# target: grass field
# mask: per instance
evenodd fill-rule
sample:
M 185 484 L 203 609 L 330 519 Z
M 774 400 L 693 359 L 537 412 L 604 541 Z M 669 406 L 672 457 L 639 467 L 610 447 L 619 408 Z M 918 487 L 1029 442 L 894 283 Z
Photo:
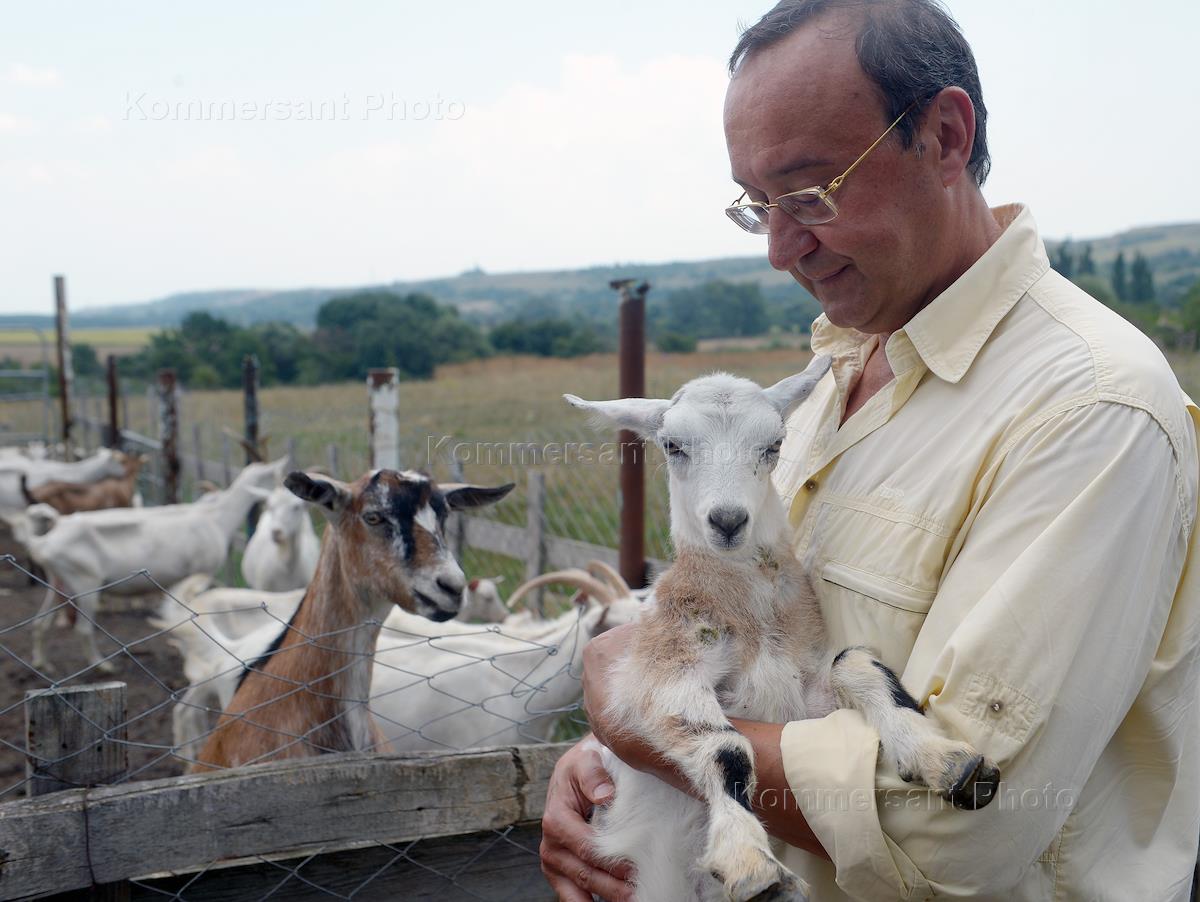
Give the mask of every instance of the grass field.
M 434 380 L 401 384 L 402 465 L 429 468 L 442 479 L 449 475 L 449 456 L 455 452 L 469 480 L 488 483 L 517 482 L 517 491 L 493 511 L 497 520 L 520 525 L 526 521 L 525 489 L 530 469 L 545 473 L 547 526 L 550 533 L 612 547 L 616 545 L 619 504 L 616 460 L 582 460 L 582 442 L 605 442 L 613 437 L 592 431 L 583 416 L 562 402 L 561 393 L 570 392 L 589 398 L 611 398 L 617 395 L 617 367 L 615 355 L 597 355 L 569 360 L 521 357 L 496 358 L 440 368 Z M 367 395 L 363 383 L 269 388 L 260 391 L 261 433 L 270 437 L 269 453 L 282 455 L 290 438 L 294 440 L 300 466 L 326 465 L 328 445 L 337 446 L 340 477 L 353 478 L 368 468 Z M 805 349 L 733 349 L 680 355 L 648 354 L 646 369 L 648 395 L 669 396 L 684 380 L 722 368 L 767 383 L 804 368 L 810 355 Z M 241 433 L 243 396 L 237 390 L 188 392 L 183 398 L 181 444 L 186 455 L 194 452 L 194 426 L 198 426 L 201 457 L 214 462 L 222 459 L 222 427 Z M 668 556 L 665 478 L 658 470 L 662 458 L 655 448 L 648 453 L 647 553 L 655 558 Z M 506 574 L 511 588 L 521 578 L 522 565 L 515 559 L 471 551 L 465 563 L 473 575 Z M 12 429 L 40 430 L 41 405 L 31 401 L 22 405 L 0 405 L 0 424 Z M 1200 398 L 1200 353 L 1167 355 L 1185 391 Z M 146 396 L 129 397 L 129 428 L 152 436 L 158 431 Z M 514 443 L 529 443 L 545 452 L 540 462 Z M 185 481 L 194 479 L 195 467 L 185 466 Z M 243 457 L 236 447 L 231 459 L 235 468 Z M 205 475 L 219 481 L 222 474 L 210 471 Z
M 71 333 L 72 343 L 91 345 L 102 359 L 107 354 L 128 354 L 136 351 L 148 343 L 152 335 L 160 331 L 158 327 L 137 327 L 133 328 L 115 328 L 73 329 Z M 0 329 L 0 358 L 8 357 L 28 366 L 42 363 L 42 340 L 44 336 L 46 350 L 52 363 L 55 359 L 54 343 L 55 339 L 53 327 L 43 330 L 41 338 L 36 330 L 29 328 L 13 329 Z

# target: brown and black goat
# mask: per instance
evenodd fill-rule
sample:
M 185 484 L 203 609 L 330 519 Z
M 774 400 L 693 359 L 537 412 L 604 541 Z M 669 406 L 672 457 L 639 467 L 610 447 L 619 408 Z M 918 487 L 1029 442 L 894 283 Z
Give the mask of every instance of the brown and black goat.
M 394 605 L 436 621 L 454 618 L 460 607 L 466 578 L 445 541 L 444 524 L 449 512 L 495 503 L 512 490 L 512 484 L 491 488 L 457 484 L 441 486 L 423 474 L 380 469 L 347 484 L 294 471 L 284 482 L 294 494 L 321 508 L 328 519 L 316 572 L 297 610 L 271 647 L 257 660 L 249 662 L 236 692 L 191 769 L 203 770 L 332 752 L 376 749 L 387 746 L 368 709 L 373 654 L 383 620 Z

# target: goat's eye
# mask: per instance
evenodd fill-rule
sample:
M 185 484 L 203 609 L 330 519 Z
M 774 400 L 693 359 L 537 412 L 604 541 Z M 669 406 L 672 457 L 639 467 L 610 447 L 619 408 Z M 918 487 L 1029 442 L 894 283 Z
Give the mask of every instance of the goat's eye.
M 383 517 L 379 514 L 375 512 L 368 512 L 362 515 L 364 522 L 371 526 L 375 526 L 380 525 L 383 521 Z
M 780 440 L 765 449 L 762 454 L 762 460 L 772 460 L 778 457 L 781 450 L 782 440 Z
M 687 454 L 680 445 L 670 440 L 664 440 L 663 446 L 664 453 L 670 458 L 681 460 L 687 459 Z

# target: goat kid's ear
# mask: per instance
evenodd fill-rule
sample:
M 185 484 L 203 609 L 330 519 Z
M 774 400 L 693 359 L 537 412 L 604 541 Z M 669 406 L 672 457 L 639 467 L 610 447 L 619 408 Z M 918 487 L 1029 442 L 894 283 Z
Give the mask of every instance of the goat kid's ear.
M 510 483 L 497 487 L 485 487 L 466 484 L 452 483 L 454 484 L 442 484 L 440 488 L 448 505 L 451 510 L 461 510 L 489 505 L 497 502 L 503 498 L 514 488 L 515 484 Z
M 814 358 L 803 372 L 785 378 L 763 391 L 764 396 L 776 409 L 785 420 L 796 407 L 810 395 L 830 367 L 832 358 L 828 356 L 819 356 Z
M 330 513 L 339 513 L 350 503 L 351 497 L 350 492 L 341 484 L 331 480 L 313 478 L 301 471 L 294 471 L 288 475 L 284 481 L 285 487 L 295 495 L 305 501 L 318 506 Z
M 564 399 L 573 406 L 590 413 L 594 421 L 611 423 L 619 428 L 631 430 L 645 438 L 652 439 L 660 429 L 666 410 L 670 407 L 671 401 L 664 399 L 631 398 L 606 401 L 588 401 L 571 394 L 563 394 Z

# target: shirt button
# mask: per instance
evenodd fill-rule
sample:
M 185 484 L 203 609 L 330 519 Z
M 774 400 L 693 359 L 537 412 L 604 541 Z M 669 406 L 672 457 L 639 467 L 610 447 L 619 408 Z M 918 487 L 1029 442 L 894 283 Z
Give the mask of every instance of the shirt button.
M 809 479 L 804 485 L 804 488 L 809 491 L 814 491 L 818 487 L 818 483 L 814 480 Z
M 1003 707 L 1003 703 L 998 700 L 991 702 L 990 708 L 993 712 L 998 713 L 1002 711 Z

